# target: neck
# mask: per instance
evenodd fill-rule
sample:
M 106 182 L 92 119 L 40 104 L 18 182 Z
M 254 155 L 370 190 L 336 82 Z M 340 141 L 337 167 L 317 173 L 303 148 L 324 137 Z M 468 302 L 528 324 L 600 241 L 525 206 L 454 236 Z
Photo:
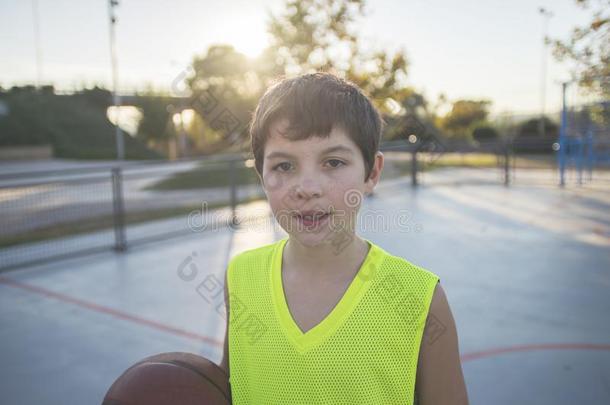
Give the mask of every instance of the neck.
M 355 234 L 344 243 L 338 246 L 330 243 L 324 243 L 314 246 L 303 245 L 295 238 L 290 237 L 285 246 L 284 251 L 284 259 L 288 268 L 294 269 L 298 272 L 303 272 L 318 276 L 324 274 L 338 276 L 337 272 L 341 269 L 349 270 L 354 264 L 357 266 L 362 262 L 368 253 L 369 247 L 368 242 Z

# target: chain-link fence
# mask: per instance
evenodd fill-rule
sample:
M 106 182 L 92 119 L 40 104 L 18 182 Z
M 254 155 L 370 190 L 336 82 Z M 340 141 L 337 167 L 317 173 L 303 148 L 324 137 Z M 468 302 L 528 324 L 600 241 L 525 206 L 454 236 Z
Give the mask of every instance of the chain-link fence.
M 505 184 L 552 186 L 562 186 L 568 184 L 583 185 L 594 181 L 610 182 L 610 149 L 609 102 L 598 102 L 570 107 L 554 114 L 534 115 L 501 114 L 495 117 L 494 125 L 475 129 L 470 137 L 453 137 L 441 133 L 416 116 L 410 115 L 403 118 L 403 127 L 398 140 L 387 142 L 381 148 L 386 158 L 385 171 L 396 172 L 410 176 L 412 185 Z
M 237 217 L 238 204 L 265 198 L 248 160 L 241 156 L 234 156 L 160 163 L 130 164 L 104 168 L 60 170 L 44 173 L 15 174 L 0 176 L 0 269 L 10 269 L 15 267 L 112 249 L 120 251 L 134 244 L 233 225 Z
M 0 174 L 0 270 L 61 258 L 114 249 L 121 252 L 131 245 L 194 232 L 206 231 L 251 220 L 252 210 L 238 214 L 239 208 L 254 200 L 266 201 L 250 155 L 235 154 L 167 162 L 137 162 L 111 166 L 29 173 Z M 562 184 L 583 185 L 593 182 L 610 182 L 610 136 L 607 126 L 591 121 L 591 111 L 581 108 L 568 111 L 555 126 L 548 124 L 541 136 L 537 119 L 518 120 L 511 116 L 496 138 L 466 142 L 446 139 L 412 121 L 412 133 L 397 140 L 382 143 L 380 148 L 386 158 L 381 180 L 402 179 L 415 186 L 470 185 L 534 185 L 558 187 Z M 271 216 L 270 210 L 260 210 L 255 216 Z

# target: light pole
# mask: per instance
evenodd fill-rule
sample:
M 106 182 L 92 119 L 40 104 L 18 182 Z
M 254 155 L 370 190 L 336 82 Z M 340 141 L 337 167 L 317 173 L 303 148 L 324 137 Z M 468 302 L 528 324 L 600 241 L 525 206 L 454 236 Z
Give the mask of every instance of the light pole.
M 36 61 L 37 83 L 37 87 L 40 87 L 42 84 L 42 53 L 40 37 L 40 26 L 38 4 L 38 0 L 32 0 L 33 23 L 34 33 L 35 47 Z
M 545 128 L 544 121 L 545 115 L 546 93 L 546 73 L 547 51 L 547 45 L 546 40 L 548 27 L 548 23 L 549 19 L 553 16 L 552 12 L 542 7 L 540 7 L 538 11 L 542 15 L 543 19 L 542 53 L 541 74 L 541 114 L 539 124 L 539 133 L 542 138 L 545 136 Z
M 116 53 L 115 34 L 115 29 L 116 17 L 114 13 L 114 7 L 118 6 L 119 4 L 118 0 L 109 0 L 109 15 L 110 47 L 112 71 L 113 91 L 113 101 L 115 113 L 115 129 L 117 153 L 117 160 L 124 160 L 124 143 L 123 134 L 119 126 L 120 108 L 120 97 L 118 94 L 118 74 Z

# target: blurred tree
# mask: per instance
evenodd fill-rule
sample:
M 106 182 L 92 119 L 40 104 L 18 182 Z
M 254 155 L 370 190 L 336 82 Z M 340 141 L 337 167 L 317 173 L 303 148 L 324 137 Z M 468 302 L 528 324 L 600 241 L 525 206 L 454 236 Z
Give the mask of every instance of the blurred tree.
M 149 144 L 153 145 L 157 145 L 162 142 L 166 144 L 174 135 L 170 128 L 169 124 L 172 119 L 171 113 L 168 107 L 170 103 L 167 99 L 156 93 L 148 91 L 142 94 L 137 94 L 140 96 L 138 106 L 139 109 L 142 113 L 142 117 L 138 125 L 136 137 Z
M 113 105 L 112 93 L 108 90 L 95 86 L 90 89 L 85 88 L 74 95 L 76 97 L 81 99 L 85 102 L 103 109 L 106 109 L 112 105 Z
M 288 0 L 282 13 L 276 16 L 270 15 L 269 29 L 272 39 L 271 47 L 278 63 L 282 66 L 283 73 L 287 76 L 302 73 L 320 71 L 328 71 L 352 81 L 364 90 L 373 100 L 382 113 L 391 113 L 385 101 L 391 96 L 399 103 L 412 94 L 414 90 L 406 88 L 405 81 L 407 74 L 408 63 L 404 50 L 399 50 L 394 55 L 382 50 L 364 51 L 355 28 L 356 22 L 365 15 L 365 0 Z
M 485 121 L 488 115 L 488 108 L 491 102 L 487 100 L 458 100 L 453 102 L 451 110 L 439 120 L 440 127 L 443 129 L 448 137 L 456 139 L 467 140 L 472 139 L 472 132 L 475 127 Z
M 355 58 L 358 52 L 357 36 L 352 33 L 351 26 L 364 11 L 364 0 L 288 0 L 283 11 L 277 16 L 269 15 L 268 31 L 272 37 L 271 47 L 277 49 L 278 61 L 284 68 L 286 74 L 294 74 L 319 71 L 326 71 L 332 68 L 337 68 L 339 64 L 343 64 L 340 70 L 344 71 L 349 68 L 349 60 Z
M 0 146 L 33 145 L 52 144 L 54 157 L 92 159 L 112 159 L 116 157 L 114 129 L 107 116 L 107 108 L 110 102 L 110 92 L 101 88 L 85 89 L 72 95 L 56 95 L 52 88 L 38 89 L 34 86 L 12 87 L 8 92 L 0 92 L 0 100 L 7 105 L 9 113 L 0 118 Z M 125 139 L 126 157 L 130 159 L 140 159 L 159 158 L 158 154 L 148 149 L 139 141 L 128 135 Z
M 364 0 L 287 0 L 284 9 L 277 15 L 269 14 L 268 29 L 270 36 L 270 46 L 263 51 L 259 57 L 250 59 L 238 52 L 230 45 L 212 45 L 205 55 L 193 59 L 193 73 L 186 81 L 194 96 L 195 102 L 193 107 L 211 128 L 215 128 L 214 121 L 222 110 L 227 109 L 240 124 L 237 138 L 229 131 L 216 128 L 222 135 L 213 149 L 220 149 L 239 144 L 247 135 L 247 125 L 258 100 L 266 88 L 276 79 L 308 72 L 328 71 L 355 83 L 369 96 L 383 115 L 390 117 L 387 128 L 391 138 L 401 133 L 402 117 L 406 114 L 429 115 L 425 98 L 406 85 L 408 62 L 403 50 L 391 54 L 382 50 L 364 51 L 354 26 L 359 18 L 365 15 Z M 218 105 L 210 112 L 205 109 L 211 105 Z M 197 103 L 197 98 L 204 99 L 203 103 Z
M 592 20 L 585 26 L 574 28 L 570 38 L 566 41 L 554 39 L 547 39 L 547 43 L 553 44 L 553 54 L 558 61 L 573 61 L 573 78 L 578 81 L 579 85 L 591 93 L 603 96 L 606 100 L 610 99 L 610 0 L 575 0 L 577 5 L 587 10 L 594 2 L 597 6 L 593 12 Z
M 517 133 L 518 136 L 522 137 L 531 138 L 540 137 L 540 132 L 536 129 L 540 118 L 533 118 L 535 119 L 530 119 L 520 124 Z M 545 137 L 554 140 L 558 137 L 558 125 L 546 117 L 544 119 Z
M 232 99 L 236 97 L 246 97 L 253 90 L 250 83 L 247 83 L 245 76 L 250 70 L 248 58 L 244 55 L 236 51 L 232 45 L 211 45 L 204 56 L 194 58 L 192 66 L 194 70 L 194 75 L 186 80 L 192 90 L 209 90 L 213 92 L 216 97 Z
M 559 128 L 557 124 L 546 117 L 544 119 L 544 137 L 540 135 L 539 128 L 539 118 L 535 118 L 524 121 L 517 126 L 516 136 L 513 145 L 513 150 L 516 152 L 533 153 L 553 153 L 552 145 L 557 141 Z
M 199 145 L 202 153 L 210 153 L 229 148 L 239 139 L 247 136 L 247 123 L 259 97 L 273 75 L 278 75 L 281 71 L 268 60 L 274 55 L 271 50 L 264 51 L 258 58 L 250 59 L 238 52 L 230 45 L 211 45 L 205 55 L 194 58 L 192 65 L 193 73 L 186 81 L 192 93 L 191 103 L 190 107 L 194 109 L 203 123 L 191 127 L 192 131 L 195 127 L 201 130 Z
M 480 143 L 495 141 L 499 138 L 498 132 L 491 124 L 487 123 L 482 123 L 477 125 L 476 125 L 472 131 L 472 136 L 474 140 Z

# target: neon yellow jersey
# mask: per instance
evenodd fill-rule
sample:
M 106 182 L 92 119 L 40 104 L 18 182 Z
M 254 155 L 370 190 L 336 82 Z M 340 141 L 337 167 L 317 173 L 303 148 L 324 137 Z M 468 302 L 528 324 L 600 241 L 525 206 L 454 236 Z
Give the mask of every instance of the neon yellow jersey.
M 230 305 L 228 340 L 231 393 L 233 405 L 342 404 L 413 404 L 418 354 L 430 303 L 439 277 L 433 273 L 387 252 L 375 244 L 365 239 L 370 247 L 366 257 L 359 270 L 337 305 L 318 325 L 303 333 L 291 316 L 283 290 L 281 273 L 282 259 L 287 237 L 274 243 L 240 253 L 231 259 L 227 274 Z

